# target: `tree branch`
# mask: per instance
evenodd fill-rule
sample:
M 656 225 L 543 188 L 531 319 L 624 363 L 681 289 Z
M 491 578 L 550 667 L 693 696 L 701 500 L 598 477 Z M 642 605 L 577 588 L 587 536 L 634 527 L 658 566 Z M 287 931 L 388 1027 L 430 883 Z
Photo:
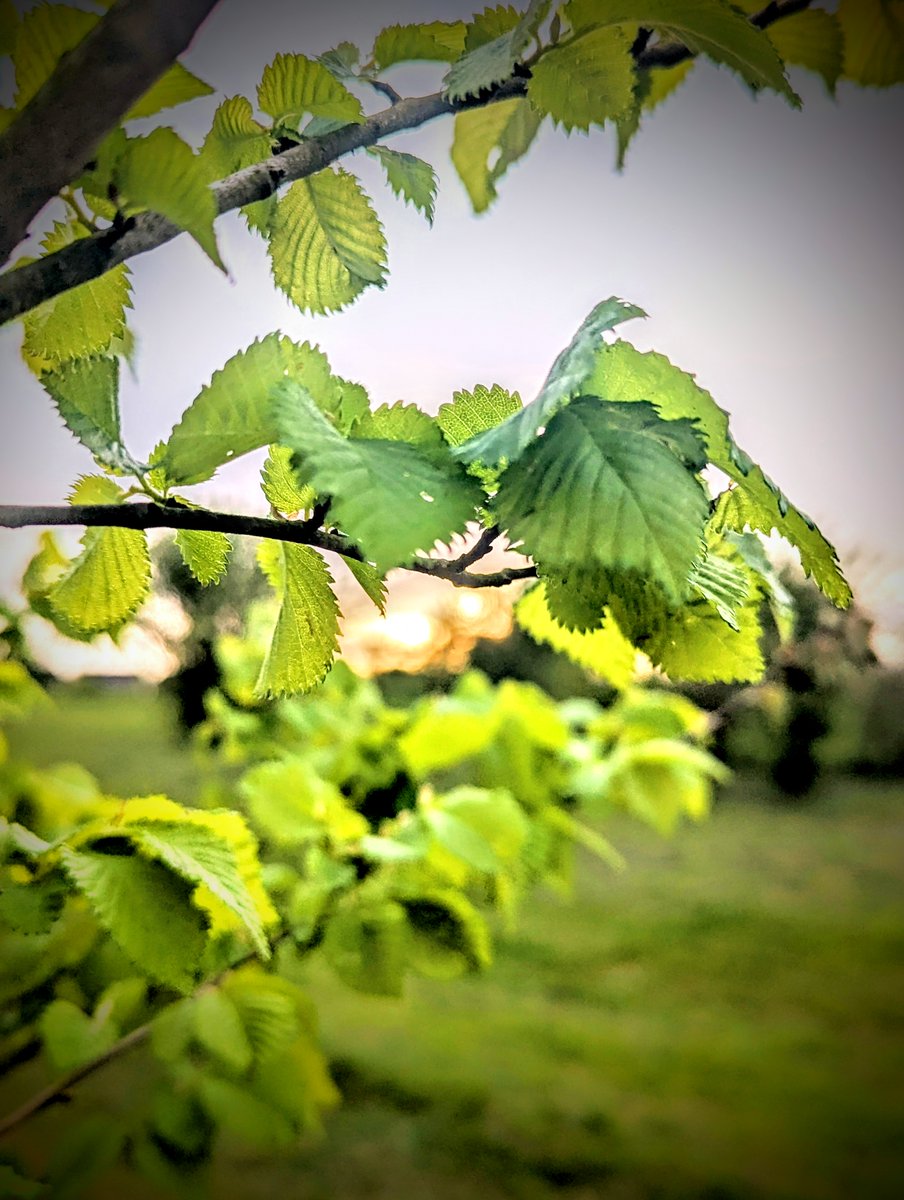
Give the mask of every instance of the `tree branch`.
M 27 233 L 29 223 L 52 197 L 81 172 L 101 141 L 182 52 L 218 0 L 119 0 L 72 51 L 65 55 L 50 78 L 0 138 L 0 173 L 3 220 L 0 230 L 0 263 L 4 263 Z
M 115 527 L 142 530 L 161 528 L 209 531 L 242 536 L 251 536 L 310 546 L 361 561 L 365 559 L 359 548 L 336 532 L 320 528 L 320 516 L 300 522 L 191 508 L 176 504 L 163 505 L 143 502 L 103 505 L 0 506 L 0 527 L 61 526 Z M 531 566 L 512 568 L 485 574 L 474 574 L 466 569 L 486 554 L 499 532 L 494 528 L 485 531 L 471 550 L 454 560 L 415 558 L 405 569 L 447 580 L 457 585 L 472 588 L 504 586 L 514 581 L 535 576 L 535 568 Z
M 314 174 L 345 155 L 401 131 L 416 128 L 437 117 L 524 95 L 528 80 L 515 77 L 487 94 L 452 103 L 440 93 L 400 100 L 365 121 L 307 141 L 230 176 L 212 186 L 220 214 L 272 195 L 282 185 Z M 144 213 L 124 224 L 79 240 L 50 255 L 0 276 L 0 325 L 22 315 L 44 301 L 99 276 L 120 263 L 164 244 L 184 231 L 155 213 Z M 687 46 L 676 43 L 642 49 L 635 55 L 638 66 L 647 68 L 672 66 L 695 55 Z M 811 0 L 775 0 L 750 19 L 760 29 L 809 7 Z

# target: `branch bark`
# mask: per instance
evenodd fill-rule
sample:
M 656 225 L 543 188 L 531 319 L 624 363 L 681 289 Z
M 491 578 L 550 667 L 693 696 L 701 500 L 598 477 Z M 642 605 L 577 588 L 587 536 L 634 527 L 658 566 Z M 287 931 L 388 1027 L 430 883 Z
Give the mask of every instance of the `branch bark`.
M 486 95 L 452 103 L 440 93 L 399 100 L 359 125 L 349 125 L 333 133 L 312 139 L 232 175 L 212 186 L 220 214 L 272 195 L 283 184 L 312 175 L 347 154 L 399 132 L 419 127 L 437 117 L 524 95 L 528 81 L 515 77 Z M 184 231 L 156 214 L 148 213 L 69 245 L 51 255 L 0 276 L 0 325 L 21 316 L 43 301 L 97 277 L 118 264 L 172 240 Z M 678 44 L 639 49 L 636 58 L 638 65 L 645 68 L 670 66 L 695 56 L 688 47 Z M 750 19 L 753 24 L 763 29 L 810 6 L 811 0 L 775 0 Z M 68 128 L 68 122 L 60 118 L 61 127 Z
M 242 536 L 251 536 L 310 546 L 362 561 L 362 552 L 338 532 L 320 528 L 318 519 L 300 522 L 145 502 L 115 505 L 0 506 L 0 527 L 19 528 L 34 526 L 69 526 L 114 527 L 142 530 L 161 528 L 209 531 Z M 500 531 L 493 529 L 484 532 L 473 549 L 453 561 L 421 557 L 413 559 L 404 569 L 447 580 L 459 586 L 474 588 L 505 586 L 514 581 L 537 576 L 534 566 L 517 567 L 484 574 L 477 574 L 466 570 L 488 551 Z
M 186 48 L 198 28 L 218 0 L 119 0 L 73 50 L 64 56 L 51 77 L 0 138 L 0 170 L 3 222 L 0 232 L 0 263 L 5 262 L 27 233 L 29 223 L 52 197 L 81 172 L 104 137 Z

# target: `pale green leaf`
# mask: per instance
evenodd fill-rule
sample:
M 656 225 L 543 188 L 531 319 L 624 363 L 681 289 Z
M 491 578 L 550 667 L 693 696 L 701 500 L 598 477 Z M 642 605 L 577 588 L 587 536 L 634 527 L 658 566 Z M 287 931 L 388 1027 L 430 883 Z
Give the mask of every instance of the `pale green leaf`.
M 540 126 L 541 118 L 526 98 L 515 98 L 456 113 L 451 158 L 470 198 L 475 212 L 485 211 L 497 196 L 496 185 L 507 169 L 527 152 Z M 490 167 L 491 156 L 494 160 Z
M 689 574 L 690 589 L 711 603 L 720 617 L 736 632 L 740 632 L 736 611 L 749 600 L 751 592 L 748 574 L 741 565 L 715 553 L 710 553 L 694 564 Z
M 385 28 L 377 35 L 372 52 L 372 58 L 378 71 L 400 62 L 421 60 L 451 62 L 464 51 L 466 28 L 463 22 L 436 22 L 421 24 L 395 25 Z
M 274 119 L 274 125 L 298 130 L 303 115 L 307 113 L 315 117 L 333 118 L 344 123 L 360 123 L 365 119 L 360 103 L 326 67 L 299 54 L 278 54 L 264 70 L 257 92 L 259 108 Z
M 146 596 L 150 585 L 150 561 L 146 534 L 142 531 L 109 527 L 93 527 L 88 529 L 81 540 L 83 550 L 45 594 L 51 609 L 65 623 L 84 634 L 114 632 L 134 614 Z M 123 497 L 121 490 L 110 480 L 100 477 L 86 477 L 72 493 L 71 502 L 77 504 L 120 503 Z
M 301 380 L 316 399 L 331 411 L 339 405 L 338 386 L 331 374 L 325 356 L 307 343 L 299 345 L 274 332 L 255 342 L 229 359 L 212 377 L 182 416 L 166 443 L 162 463 L 168 479 L 175 484 L 193 484 L 209 479 L 220 465 L 276 440 L 276 432 L 270 409 L 269 394 L 275 383 L 287 376 Z
M 644 652 L 672 678 L 694 681 L 753 682 L 762 677 L 764 662 L 759 645 L 761 630 L 756 603 L 750 603 L 735 610 L 737 631 L 724 621 L 713 605 L 701 600 L 689 604 L 668 616 L 644 644 Z
M 803 11 L 773 23 L 767 30 L 768 37 L 786 64 L 801 66 L 817 73 L 823 78 L 830 92 L 834 94 L 836 83 L 843 70 L 845 55 L 845 41 L 838 17 L 833 13 L 814 8 Z
M 245 1083 L 236 1083 L 221 1077 L 205 1076 L 197 1083 L 197 1095 L 210 1118 L 229 1142 L 250 1145 L 261 1151 L 271 1152 L 290 1147 L 296 1139 L 296 1134 L 289 1120 L 264 1100 L 253 1093 Z
M 177 61 L 169 68 L 133 106 L 123 119 L 128 120 L 150 117 L 167 108 L 173 107 L 194 99 L 213 94 L 214 89 L 187 69 Z
M 688 423 L 662 422 L 648 405 L 638 423 L 620 419 L 636 411 L 585 397 L 577 400 L 554 416 L 543 436 L 501 475 L 494 507 L 501 527 L 539 563 L 553 570 L 566 563 L 619 571 L 635 571 L 656 582 L 673 601 L 680 602 L 687 593 L 687 573 L 700 552 L 708 505 L 703 489 L 669 443 L 675 429 L 694 439 Z
M 510 5 L 499 5 L 493 8 L 487 8 L 482 12 L 475 15 L 468 24 L 464 50 L 470 51 L 499 37 L 513 29 L 519 21 L 522 14 Z
M 158 860 L 175 873 L 197 885 L 203 885 L 236 916 L 248 932 L 258 954 L 268 958 L 269 950 L 259 912 L 242 876 L 232 846 L 212 829 L 196 822 L 184 821 L 147 820 L 131 822 L 127 827 L 128 835 L 144 856 Z
M 31 8 L 21 19 L 12 55 L 16 78 L 15 106 L 19 109 L 23 109 L 50 77 L 60 59 L 81 41 L 98 20 L 97 15 L 65 4 L 40 4 Z
M 701 53 L 733 69 L 753 88 L 768 87 L 782 94 L 796 107 L 800 102 L 786 80 L 781 59 L 767 36 L 726 0 L 579 0 L 569 5 L 569 13 L 581 13 L 575 22 L 580 25 L 590 22 L 597 28 L 623 24 L 633 30 L 639 26 L 651 28 L 679 40 L 694 53 Z
M 500 720 L 500 711 L 488 711 L 485 705 L 474 703 L 456 696 L 438 698 L 420 710 L 398 740 L 399 749 L 412 776 L 417 779 L 426 779 L 433 773 L 455 765 L 487 749 L 497 737 Z
M 442 434 L 435 419 L 413 404 L 398 401 L 391 406 L 386 404 L 362 414 L 353 426 L 350 432 L 353 438 L 380 439 L 403 442 L 416 446 L 428 457 L 437 456 L 442 460 L 448 460 L 448 454 Z
M 477 872 L 495 874 L 500 866 L 500 860 L 481 832 L 455 814 L 433 806 L 423 809 L 422 815 L 424 822 L 440 846 Z
M 272 136 L 253 116 L 250 102 L 245 97 L 238 96 L 225 99 L 217 109 L 210 129 L 198 154 L 209 182 L 218 181 L 240 170 L 269 158 L 274 152 Z M 277 198 L 275 193 L 268 198 L 243 206 L 241 210 L 250 227 L 266 235 L 276 210 Z
M 380 612 L 385 616 L 387 590 L 386 576 L 371 564 L 345 556 L 344 560 L 355 579 Z
M 429 224 L 433 224 L 437 182 L 436 173 L 430 164 L 413 155 L 397 151 L 379 145 L 368 148 L 368 153 L 377 158 L 384 169 L 388 183 L 396 196 L 401 196 L 424 214 Z
M 612 297 L 596 306 L 583 322 L 568 347 L 559 354 L 534 402 L 505 419 L 502 423 L 468 439 L 454 450 L 455 457 L 465 461 L 479 461 L 491 466 L 505 459 L 514 463 L 560 408 L 572 397 L 578 394 L 593 370 L 600 334 L 627 320 L 647 315 L 640 308 Z
M 541 583 L 524 594 L 515 607 L 515 614 L 518 624 L 535 640 L 549 645 L 580 665 L 589 669 L 618 689 L 623 689 L 633 680 L 637 651 L 621 631 L 611 614 L 604 610 L 601 628 L 584 631 L 568 630 L 551 616 L 545 594 L 545 584 Z
M 204 585 L 214 584 L 219 582 L 226 570 L 232 545 L 227 535 L 215 531 L 201 530 L 179 530 L 176 535 L 175 542 L 186 566 L 197 581 Z
M 904 0 L 840 0 L 837 14 L 844 36 L 844 77 L 866 86 L 889 87 L 904 81 Z
M 294 183 L 278 202 L 270 231 L 269 250 L 274 281 L 303 312 L 322 313 L 341 308 L 353 301 L 367 285 L 384 286 L 386 271 L 386 244 L 381 225 L 367 197 L 355 177 L 341 170 L 328 169 Z
M 296 383 L 284 382 L 274 392 L 274 406 L 282 443 L 291 446 L 299 457 L 306 478 L 320 493 L 332 497 L 331 511 L 341 527 L 380 571 L 405 563 L 418 551 L 429 551 L 437 541 L 446 541 L 472 517 L 479 498 L 474 485 L 451 458 L 444 464 L 433 454 L 429 458 L 413 446 L 388 440 L 344 438 L 319 411 L 305 390 Z
M 221 985 L 223 991 L 236 1007 L 257 1064 L 267 1061 L 280 1061 L 300 1033 L 298 993 L 287 981 L 266 973 L 259 967 L 250 965 L 228 974 Z
M 450 446 L 456 447 L 488 429 L 495 427 L 523 407 L 518 392 L 509 392 L 494 383 L 489 389 L 479 384 L 470 392 L 463 389 L 454 393 L 452 401 L 441 405 L 437 413 L 436 422 Z
M 489 41 L 484 41 L 455 61 L 445 76 L 443 82 L 444 90 L 449 99 L 453 101 L 477 94 L 509 78 L 516 64 L 528 48 L 549 8 L 549 0 L 532 0 L 514 27 Z
M 80 1066 L 101 1055 L 115 1043 L 119 1035 L 118 1027 L 110 1019 L 90 1018 L 70 1000 L 58 999 L 51 1002 L 42 1012 L 39 1022 L 39 1029 L 45 1050 L 55 1070 L 67 1071 Z
M 316 493 L 310 486 L 300 484 L 292 467 L 292 452 L 287 446 L 271 445 L 261 473 L 261 484 L 264 495 L 272 507 L 280 513 L 290 515 L 311 509 L 316 501 Z
M 254 822 L 271 842 L 284 847 L 293 847 L 322 842 L 326 836 L 338 842 L 355 840 L 369 830 L 368 820 L 352 808 L 334 783 L 320 776 L 310 761 L 298 757 L 259 764 L 246 773 L 240 784 L 240 790 Z
M 109 352 L 114 342 L 125 335 L 125 309 L 131 307 L 129 272 L 125 264 L 120 264 L 99 277 L 45 301 L 25 315 L 23 322 L 25 329 L 23 356 L 30 367 L 38 376 L 58 363 Z M 40 243 L 47 255 L 65 246 L 90 235 L 90 231 L 77 222 L 72 224 L 56 223 Z
M 747 528 L 769 534 L 775 531 L 799 551 L 802 568 L 837 607 L 845 608 L 851 603 L 852 593 L 838 563 L 837 552 L 808 517 L 792 506 L 758 467 L 754 467 L 735 487 L 724 492 L 718 500 L 713 529 L 742 531 Z
M 205 923 L 202 915 L 191 903 L 192 885 L 159 863 L 134 855 L 104 854 L 63 849 L 63 864 L 74 884 L 86 897 L 98 921 L 113 937 L 125 953 L 150 977 L 181 992 L 190 992 L 206 940 Z
M 539 112 L 552 118 L 569 132 L 575 128 L 587 131 L 592 124 L 601 125 L 607 120 L 617 118 L 631 107 L 635 74 L 628 37 L 618 28 L 593 29 L 572 41 L 546 51 L 533 68 L 528 88 L 529 100 Z
M 128 139 L 126 149 L 117 162 L 114 177 L 123 210 L 130 214 L 144 210 L 157 212 L 190 234 L 204 251 L 221 270 L 225 271 L 217 246 L 213 223 L 218 213 L 217 202 L 211 189 L 203 161 L 172 129 L 160 127 L 143 137 Z
M 318 56 L 316 60 L 341 81 L 354 78 L 356 74 L 356 69 L 360 63 L 361 53 L 356 45 L 347 41 L 342 41 L 334 48 Z
M 252 1064 L 253 1052 L 236 1005 L 222 988 L 202 989 L 191 1001 L 191 1009 L 194 1037 L 198 1044 L 227 1069 L 237 1074 L 243 1074 Z
M 62 364 L 41 376 L 41 383 L 52 399 L 67 428 L 101 461 L 112 467 L 125 466 L 121 439 L 118 397 L 119 361 L 113 356 L 79 358 Z
M 460 786 L 438 798 L 436 802 L 437 807 L 478 833 L 497 860 L 497 864 L 504 864 L 517 860 L 529 835 L 529 824 L 521 806 L 507 790 Z
M 466 972 L 480 971 L 489 965 L 492 957 L 489 937 L 485 921 L 473 904 L 461 892 L 451 889 L 438 889 L 410 897 L 400 896 L 408 921 L 407 960 L 412 969 L 429 978 L 452 979 Z
M 332 587 L 332 578 L 320 554 L 309 547 L 287 543 L 279 545 L 280 564 L 279 613 L 270 646 L 260 671 L 255 690 L 258 695 L 277 696 L 309 691 L 318 685 L 328 673 L 337 649 L 339 609 Z

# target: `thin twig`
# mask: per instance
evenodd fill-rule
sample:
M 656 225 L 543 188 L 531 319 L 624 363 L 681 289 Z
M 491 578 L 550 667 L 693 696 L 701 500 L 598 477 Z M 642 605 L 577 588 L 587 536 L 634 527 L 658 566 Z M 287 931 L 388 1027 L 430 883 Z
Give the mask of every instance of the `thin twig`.
M 361 561 L 365 559 L 360 549 L 337 532 L 320 528 L 320 512 L 307 521 L 296 522 L 281 519 L 220 512 L 175 504 L 161 505 L 142 501 L 134 503 L 98 505 L 0 506 L 0 527 L 65 526 L 114 527 L 141 530 L 163 528 L 219 532 L 241 536 L 251 536 L 310 546 Z M 450 581 L 460 586 L 474 588 L 503 586 L 520 579 L 533 577 L 534 567 L 519 567 L 486 574 L 473 574 L 464 569 L 485 555 L 500 531 L 488 528 L 472 549 L 456 559 L 448 560 L 419 557 L 403 568 Z
M 310 140 L 232 175 L 212 186 L 220 214 L 273 195 L 283 184 L 313 175 L 354 150 L 372 145 L 393 134 L 418 127 L 441 116 L 525 95 L 528 80 L 514 77 L 485 94 L 452 103 L 441 93 L 395 101 L 363 122 Z M 179 236 L 183 231 L 156 213 L 143 213 L 122 226 L 104 230 L 0 276 L 0 325 L 14 319 L 50 298 L 97 277 L 124 261 L 153 249 Z M 694 57 L 693 51 L 678 42 L 646 48 L 635 57 L 641 68 L 667 67 Z M 775 0 L 749 19 L 760 29 L 809 8 L 811 0 Z

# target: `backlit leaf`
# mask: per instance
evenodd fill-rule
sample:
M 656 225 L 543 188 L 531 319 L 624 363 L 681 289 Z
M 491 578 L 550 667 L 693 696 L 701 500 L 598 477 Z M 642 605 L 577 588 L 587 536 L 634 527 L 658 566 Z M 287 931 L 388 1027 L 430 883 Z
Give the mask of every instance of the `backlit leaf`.
M 227 535 L 215 531 L 201 530 L 178 530 L 175 541 L 184 562 L 196 580 L 203 585 L 207 585 L 218 582 L 226 571 L 232 545 Z
M 536 641 L 547 644 L 606 680 L 615 688 L 624 689 L 634 676 L 637 653 L 634 647 L 623 634 L 610 613 L 604 611 L 602 627 L 582 632 L 568 629 L 552 617 L 545 596 L 545 586 L 542 582 L 524 594 L 515 607 L 515 614 L 518 624 Z
M 866 86 L 888 87 L 904 81 L 904 0 L 840 0 L 837 14 L 844 36 L 844 77 Z
M 63 55 L 74 48 L 97 22 L 97 15 L 65 4 L 40 4 L 31 8 L 21 19 L 12 55 L 16 78 L 15 104 L 18 109 L 23 109 L 50 77 Z
M 381 614 L 385 615 L 387 592 L 386 576 L 371 564 L 347 557 L 343 559 L 353 576 Z
M 453 101 L 477 94 L 509 78 L 516 64 L 528 48 L 549 7 L 549 0 L 532 0 L 525 12 L 520 15 L 516 25 L 490 41 L 483 41 L 452 64 L 443 81 L 444 90 L 449 99 Z
M 213 223 L 218 213 L 217 202 L 211 190 L 203 161 L 172 129 L 162 127 L 141 138 L 129 139 L 125 151 L 118 161 L 115 172 L 115 181 L 125 211 L 130 214 L 147 209 L 159 213 L 189 233 L 217 266 L 225 271 L 217 246 Z
M 451 155 L 453 163 L 469 195 L 475 212 L 484 212 L 497 197 L 496 185 L 508 168 L 527 152 L 540 126 L 541 117 L 525 98 L 515 98 L 456 113 Z M 491 156 L 494 160 L 490 167 Z
M 418 157 L 381 146 L 368 147 L 368 153 L 377 158 L 384 169 L 388 183 L 396 196 L 401 196 L 424 214 L 429 224 L 433 224 L 437 182 L 436 174 L 431 165 Z
M 601 125 L 607 120 L 616 118 L 631 106 L 634 80 L 634 67 L 628 38 L 617 27 L 593 30 L 572 41 L 546 51 L 534 67 L 528 87 L 529 100 L 539 112 L 552 118 L 569 132 L 575 128 L 587 131 L 592 124 Z
M 456 447 L 488 429 L 493 428 L 523 407 L 518 392 L 509 392 L 494 383 L 489 389 L 479 384 L 471 391 L 462 390 L 454 393 L 452 401 L 441 405 L 437 413 L 436 422 L 450 446 Z
M 261 473 L 261 484 L 264 495 L 273 508 L 282 514 L 290 515 L 311 509 L 316 501 L 316 492 L 309 486 L 300 484 L 292 467 L 292 452 L 287 446 L 271 445 Z
M 214 89 L 187 69 L 177 61 L 167 70 L 133 106 L 123 119 L 127 121 L 152 116 L 167 108 L 173 107 L 194 99 L 213 94 Z
M 118 398 L 119 360 L 113 356 L 79 358 L 62 364 L 55 369 L 42 375 L 41 382 L 56 406 L 61 418 L 70 430 L 100 461 L 114 467 L 124 465 L 121 441 Z
M 759 646 L 761 630 L 756 603 L 749 603 L 735 611 L 737 631 L 727 624 L 712 605 L 701 600 L 685 606 L 667 617 L 661 626 L 644 644 L 644 652 L 672 678 L 696 681 L 753 682 L 762 677 L 764 662 Z
M 381 225 L 367 197 L 355 177 L 339 169 L 327 169 L 307 178 L 296 181 L 278 202 L 270 231 L 269 250 L 274 281 L 303 312 L 323 313 L 341 308 L 352 301 L 369 285 L 384 286 L 386 271 L 386 244 Z
M 303 115 L 331 118 L 347 123 L 359 123 L 365 119 L 360 103 L 325 66 L 300 54 L 277 54 L 273 61 L 265 68 L 257 92 L 259 108 L 274 119 L 274 125 L 298 130 Z
M 845 52 L 845 39 L 837 15 L 820 9 L 810 8 L 774 23 L 767 29 L 767 35 L 786 64 L 804 67 L 817 73 L 823 78 L 830 92 L 834 94 L 836 84 L 844 66 Z
M 125 264 L 120 264 L 99 277 L 45 301 L 23 317 L 25 332 L 23 354 L 30 367 L 39 375 L 52 364 L 109 352 L 114 341 L 125 335 L 125 309 L 131 307 L 129 272 Z M 69 224 L 56 223 L 40 243 L 45 253 L 50 254 L 65 246 L 90 235 L 90 231 L 79 223 Z
M 274 633 L 256 685 L 257 694 L 267 696 L 287 695 L 311 690 L 321 682 L 329 670 L 337 648 L 339 609 L 332 587 L 332 579 L 320 554 L 310 547 L 285 543 L 273 545 L 272 556 L 279 555 L 279 562 L 274 564 L 274 575 L 278 569 L 280 608 Z
M 372 57 L 377 70 L 383 70 L 399 62 L 423 60 L 451 62 L 461 54 L 464 48 L 466 29 L 464 22 L 445 22 L 438 21 L 422 24 L 394 25 L 383 29 L 377 36 L 373 46 Z
M 322 494 L 331 496 L 331 511 L 340 526 L 380 571 L 405 563 L 418 551 L 429 551 L 437 541 L 446 541 L 472 517 L 478 498 L 474 484 L 452 460 L 440 464 L 436 455 L 426 456 L 413 446 L 397 441 L 343 437 L 321 413 L 303 388 L 294 383 L 284 382 L 274 392 L 274 407 L 280 431 L 279 440 L 297 452 L 306 478 Z

